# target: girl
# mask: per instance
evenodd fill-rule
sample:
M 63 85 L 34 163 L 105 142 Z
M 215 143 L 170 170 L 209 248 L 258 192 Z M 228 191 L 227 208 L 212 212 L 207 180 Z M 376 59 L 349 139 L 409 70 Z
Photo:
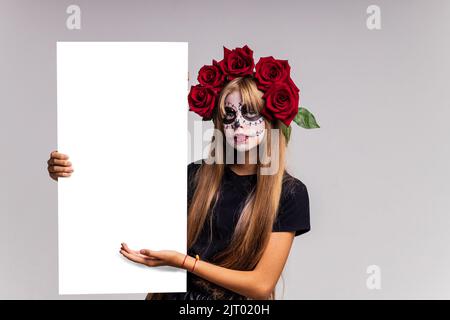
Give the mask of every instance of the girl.
M 208 159 L 202 159 L 201 163 L 193 162 L 188 165 L 188 225 L 187 254 L 167 250 L 155 251 L 147 249 L 132 250 L 123 242 L 120 251 L 129 260 L 152 267 L 166 265 L 187 270 L 188 283 L 187 292 L 171 293 L 149 293 L 145 299 L 203 300 L 208 299 L 275 299 L 275 288 L 289 255 L 294 237 L 310 231 L 309 200 L 307 189 L 303 182 L 289 174 L 285 168 L 285 158 L 287 139 L 285 133 L 277 135 L 276 148 L 272 146 L 274 130 L 283 129 L 283 122 L 272 115 L 263 116 L 267 98 L 258 87 L 258 80 L 252 75 L 235 76 L 221 88 L 211 114 L 215 129 L 213 140 L 221 143 L 212 144 Z M 48 170 L 51 177 L 56 180 L 60 177 L 70 177 L 73 169 L 67 155 L 56 152 L 51 153 Z M 223 164 L 223 151 L 228 145 L 233 147 L 234 161 L 238 156 L 246 159 L 244 164 Z M 270 152 L 278 162 L 275 174 L 263 174 L 262 168 L 268 167 L 265 156 Z M 251 161 L 251 152 L 256 151 L 258 161 Z M 264 155 L 259 155 L 262 148 Z

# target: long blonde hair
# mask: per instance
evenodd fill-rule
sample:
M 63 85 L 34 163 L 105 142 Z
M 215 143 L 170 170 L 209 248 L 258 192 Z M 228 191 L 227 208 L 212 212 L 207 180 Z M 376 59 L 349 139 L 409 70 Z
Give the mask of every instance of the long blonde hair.
M 273 149 L 278 152 L 278 171 L 272 175 L 260 175 L 260 168 L 271 164 L 263 164 L 261 159 L 257 158 L 257 181 L 255 189 L 251 192 L 246 200 L 228 247 L 210 260 L 217 265 L 238 270 L 253 270 L 259 261 L 268 242 L 278 210 L 280 200 L 285 169 L 285 155 L 287 142 L 284 135 L 280 131 L 278 144 L 278 148 Z M 237 89 L 241 94 L 243 103 L 257 111 L 261 110 L 265 105 L 262 92 L 258 90 L 253 78 L 248 76 L 235 78 L 223 88 L 219 96 L 218 104 L 213 119 L 215 131 L 211 141 L 223 141 L 223 148 L 210 148 L 209 157 L 222 160 L 211 164 L 203 163 L 195 174 L 193 183 L 196 187 L 188 210 L 187 243 L 188 248 L 192 247 L 199 236 L 207 218 L 212 216 L 211 212 L 218 198 L 221 183 L 225 168 L 222 151 L 226 148 L 224 139 L 217 139 L 216 133 L 220 132 L 224 137 L 224 132 L 222 119 L 225 112 L 224 106 L 227 95 Z M 266 135 L 261 143 L 266 156 L 270 156 L 272 138 L 270 129 L 275 128 L 280 129 L 280 120 L 270 121 L 264 118 L 266 129 Z M 211 289 L 211 285 L 201 278 L 200 284 Z M 275 288 L 269 297 L 269 299 L 275 299 Z

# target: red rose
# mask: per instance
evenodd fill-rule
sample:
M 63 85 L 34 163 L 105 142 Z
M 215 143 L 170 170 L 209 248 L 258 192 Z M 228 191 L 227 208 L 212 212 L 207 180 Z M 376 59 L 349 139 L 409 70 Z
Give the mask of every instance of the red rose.
M 206 65 L 202 67 L 199 71 L 197 79 L 200 84 L 204 86 L 213 88 L 216 92 L 221 90 L 223 88 L 220 88 L 223 84 L 225 80 L 225 76 L 222 71 L 217 61 L 213 60 L 213 65 Z
M 237 77 L 248 75 L 252 75 L 254 67 L 253 52 L 246 44 L 243 48 L 236 48 L 231 51 L 224 46 L 224 59 L 218 63 L 222 70 L 227 77 L 228 81 L 232 80 Z
M 217 93 L 213 89 L 209 87 L 205 87 L 201 85 L 197 85 L 195 86 L 191 86 L 191 88 L 188 96 L 189 110 L 194 112 L 203 117 L 203 120 L 209 120 L 212 118 L 212 114 L 215 106 Z
M 267 92 L 263 96 L 266 102 L 265 107 L 261 110 L 261 114 L 269 120 L 274 120 L 274 118 L 281 120 L 287 127 L 298 113 L 299 105 L 299 90 L 290 78 L 285 82 L 277 82 L 271 85 Z
M 263 90 L 267 89 L 271 85 L 276 82 L 284 82 L 290 75 L 290 67 L 287 60 L 279 60 L 275 59 L 271 56 L 267 57 L 261 57 L 256 66 L 255 79 L 256 77 L 258 89 Z

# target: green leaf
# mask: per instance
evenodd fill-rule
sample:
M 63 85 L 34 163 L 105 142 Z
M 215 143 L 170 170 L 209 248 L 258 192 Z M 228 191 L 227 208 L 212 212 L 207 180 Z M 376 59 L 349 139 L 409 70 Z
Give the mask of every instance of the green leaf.
M 286 126 L 283 122 L 281 126 L 282 132 L 285 135 L 287 142 L 289 141 L 292 128 L 291 126 Z
M 296 124 L 302 127 L 307 129 L 316 128 L 320 128 L 320 127 L 317 123 L 315 118 L 313 114 L 306 109 L 304 106 L 300 107 L 298 112 L 294 119 L 293 120 Z

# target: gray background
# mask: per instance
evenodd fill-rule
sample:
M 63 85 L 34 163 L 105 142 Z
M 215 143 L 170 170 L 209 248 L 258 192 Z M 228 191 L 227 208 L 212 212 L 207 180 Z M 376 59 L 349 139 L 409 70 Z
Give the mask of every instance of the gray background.
M 321 129 L 309 130 L 294 126 L 289 151 L 289 167 L 292 174 L 303 181 L 309 189 L 312 231 L 296 238 L 284 275 L 284 299 L 387 299 L 450 298 L 449 208 L 450 110 L 449 106 L 450 42 L 450 1 L 223 1 L 0 1 L 0 299 L 110 298 L 115 299 L 144 299 L 144 294 L 123 295 L 59 296 L 57 264 L 57 183 L 48 177 L 46 162 L 50 152 L 56 148 L 56 41 L 189 41 L 190 84 L 196 84 L 196 73 L 201 66 L 222 57 L 224 45 L 230 48 L 247 44 L 255 51 L 255 59 L 269 55 L 290 61 L 293 78 L 301 90 L 301 103 L 312 111 L 321 125 Z M 80 5 L 82 12 L 81 30 L 68 30 L 65 25 L 67 7 L 70 3 Z M 371 3 L 381 7 L 382 29 L 371 31 L 366 28 L 366 9 Z M 373 264 L 381 267 L 381 290 L 369 290 L 366 286 L 366 267 Z M 102 161 L 102 154 L 95 154 L 92 161 Z M 197 115 L 190 113 L 190 129 Z M 279 281 L 279 293 L 283 292 L 283 281 Z

